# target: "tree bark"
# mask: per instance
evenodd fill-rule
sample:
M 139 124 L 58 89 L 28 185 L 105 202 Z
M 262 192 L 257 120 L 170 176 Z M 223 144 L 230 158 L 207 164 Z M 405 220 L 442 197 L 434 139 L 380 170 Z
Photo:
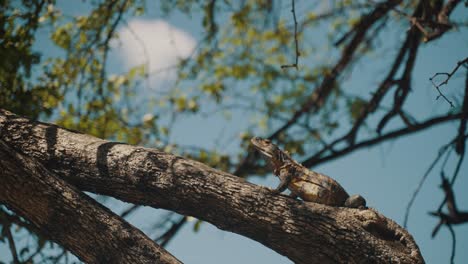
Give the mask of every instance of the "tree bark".
M 83 193 L 56 176 L 45 168 L 34 159 L 27 157 L 16 152 L 0 139 L 0 167 L 1 173 L 0 202 L 24 218 L 28 220 L 48 238 L 60 244 L 73 253 L 83 261 L 90 263 L 181 263 L 164 249 L 159 246 L 140 231 Z
M 127 202 L 171 210 L 184 215 L 190 215 L 212 224 L 221 229 L 240 234 L 255 240 L 298 263 L 424 263 L 418 247 L 412 237 L 406 230 L 373 209 L 364 210 L 329 206 L 308 202 L 298 201 L 282 195 L 273 195 L 270 189 L 249 183 L 238 177 L 209 167 L 201 163 L 157 150 L 107 141 L 52 125 L 33 121 L 19 117 L 5 110 L 0 110 L 0 138 L 16 151 L 34 158 L 65 180 L 81 190 L 111 196 Z M 60 212 L 61 208 L 54 208 Z

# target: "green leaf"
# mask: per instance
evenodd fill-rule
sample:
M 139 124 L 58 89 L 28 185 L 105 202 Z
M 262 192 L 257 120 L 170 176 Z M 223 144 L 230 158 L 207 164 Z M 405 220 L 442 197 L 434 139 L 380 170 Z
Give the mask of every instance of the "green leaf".
M 195 224 L 194 222 L 193 230 L 194 232 L 198 232 L 200 230 L 201 224 L 204 222 L 200 220 L 196 220 Z

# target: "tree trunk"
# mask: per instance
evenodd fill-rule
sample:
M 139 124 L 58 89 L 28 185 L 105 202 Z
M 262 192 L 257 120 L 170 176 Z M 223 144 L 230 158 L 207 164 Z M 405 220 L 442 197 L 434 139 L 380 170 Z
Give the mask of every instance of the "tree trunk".
M 270 189 L 249 183 L 235 176 L 209 167 L 201 163 L 156 150 L 107 141 L 61 128 L 53 125 L 32 121 L 17 116 L 5 110 L 0 110 L 0 139 L 17 152 L 34 158 L 65 181 L 74 185 L 80 190 L 111 196 L 126 202 L 167 209 L 185 215 L 190 215 L 213 224 L 219 228 L 245 236 L 255 240 L 298 263 L 424 263 L 418 247 L 409 233 L 394 222 L 372 209 L 363 210 L 339 207 L 332 207 L 314 203 L 295 200 L 282 195 L 273 195 Z M 53 207 L 57 214 L 61 214 L 62 207 Z M 50 233 L 55 234 L 62 232 L 62 228 Z M 13 181 L 0 188 L 8 188 Z

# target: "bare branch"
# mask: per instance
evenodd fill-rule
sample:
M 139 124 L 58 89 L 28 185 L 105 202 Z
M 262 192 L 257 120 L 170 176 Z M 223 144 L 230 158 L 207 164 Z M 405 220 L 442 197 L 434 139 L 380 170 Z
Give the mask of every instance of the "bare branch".
M 451 114 L 440 116 L 435 117 L 413 125 L 398 129 L 392 131 L 360 142 L 355 144 L 346 146 L 339 150 L 336 150 L 332 153 L 328 155 L 323 156 L 325 152 L 329 149 L 333 149 L 337 145 L 347 138 L 343 137 L 331 143 L 320 151 L 319 152 L 303 161 L 303 164 L 308 167 L 311 167 L 319 163 L 323 163 L 337 158 L 345 155 L 358 149 L 369 147 L 374 145 L 388 140 L 395 139 L 402 136 L 407 135 L 418 132 L 432 126 L 444 123 L 449 121 L 456 120 L 460 118 L 462 114 L 458 113 L 456 114 Z
M 455 252 L 456 246 L 456 237 L 452 225 L 465 223 L 468 222 L 468 212 L 462 212 L 458 211 L 454 195 L 452 188 L 452 184 L 442 175 L 442 181 L 441 188 L 444 190 L 447 207 L 449 214 L 442 213 L 441 208 L 439 208 L 437 212 L 430 212 L 429 214 L 440 218 L 439 223 L 435 227 L 432 233 L 432 239 L 436 235 L 442 225 L 446 225 L 450 232 L 452 239 L 452 251 L 450 260 L 452 264 L 454 263 Z
M 411 89 L 411 78 L 417 54 L 421 39 L 419 32 L 413 30 L 410 32 L 411 38 L 410 36 L 411 41 L 408 48 L 408 54 L 406 63 L 404 71 L 401 79 L 398 83 L 398 87 L 394 94 L 393 108 L 382 118 L 377 127 L 377 133 L 380 134 L 386 124 L 396 115 L 400 112 L 407 97 Z
M 12 254 L 13 260 L 14 263 L 17 264 L 21 263 L 19 260 L 15 243 L 14 239 L 11 232 L 11 225 L 3 225 L 2 231 L 3 229 L 5 233 L 8 240 L 9 245 L 11 254 Z
M 168 243 L 173 239 L 180 229 L 184 226 L 188 219 L 188 217 L 186 216 L 182 216 L 177 222 L 173 223 L 171 227 L 163 234 L 154 240 L 156 241 L 163 247 L 165 248 Z
M 436 213 L 430 213 L 433 215 L 439 216 L 441 219 L 432 232 L 432 238 L 436 235 L 442 225 L 446 224 L 448 226 L 452 223 L 460 220 L 460 216 L 457 210 L 451 187 L 459 173 L 465 153 L 465 144 L 467 137 L 465 133 L 468 113 L 468 70 L 465 86 L 465 91 L 462 111 L 461 112 L 460 123 L 458 135 L 449 143 L 441 148 L 437 157 L 423 176 L 418 186 L 414 192 L 406 209 L 404 223 L 404 227 L 406 227 L 410 209 L 425 180 L 430 172 L 431 172 L 434 166 L 445 152 L 451 148 L 455 149 L 456 153 L 460 156 L 450 184 L 449 184 L 444 175 L 443 168 L 448 158 L 448 155 L 442 167 L 442 187 L 446 194 Z M 463 64 L 462 60 L 451 73 L 441 73 L 447 76 L 446 82 L 455 73 L 459 66 Z M 449 215 L 446 215 L 441 212 L 443 206 L 446 202 L 449 210 Z
M 354 144 L 358 131 L 369 115 L 375 111 L 384 97 L 394 85 L 398 85 L 398 89 L 395 93 L 395 97 L 394 102 L 396 103 L 405 98 L 410 87 L 410 78 L 416 54 L 417 49 L 420 43 L 420 36 L 415 29 L 411 29 L 407 32 L 405 40 L 399 50 L 391 67 L 389 72 L 385 78 L 381 83 L 366 106 L 361 112 L 347 136 L 347 139 L 350 144 Z M 401 65 L 407 53 L 409 53 L 404 72 L 403 77 L 397 80 L 396 76 Z M 388 115 L 382 119 L 376 130 L 380 132 L 380 128 L 395 114 L 398 113 L 398 108 L 394 112 L 390 111 Z M 419 5 L 414 11 L 413 16 L 417 16 L 421 11 L 421 6 Z M 402 90 L 403 94 L 399 96 Z M 399 10 L 395 8 L 392 10 Z
M 467 125 L 468 115 L 468 67 L 467 67 L 465 75 L 465 87 L 463 103 L 462 108 L 462 112 L 463 114 L 460 121 L 460 124 L 458 132 L 458 139 L 457 141 L 455 151 L 456 149 L 457 154 L 462 155 L 460 154 L 465 153 L 465 141 L 464 136 Z
M 406 208 L 405 213 L 403 224 L 404 227 L 407 228 L 407 225 L 411 208 L 414 202 L 422 187 L 428 176 L 440 159 L 449 148 L 452 144 L 450 143 L 440 148 L 437 156 L 426 171 L 420 180 L 408 203 Z
M 298 63 L 300 55 L 299 47 L 298 42 L 298 31 L 297 33 L 298 24 L 295 11 L 295 0 L 292 0 L 292 7 L 291 11 L 293 15 L 294 23 L 294 31 L 295 49 L 296 55 L 294 64 L 285 65 L 281 65 L 281 68 L 285 69 L 286 68 L 293 67 L 297 69 L 298 69 Z
M 453 174 L 452 178 L 450 182 L 450 186 L 453 186 L 457 177 L 458 177 L 465 155 L 465 153 L 461 153 L 459 156 L 459 158 Z M 442 209 L 447 200 L 447 196 L 445 196 L 443 200 L 439 206 L 437 210 L 437 212 L 440 212 Z M 465 141 L 468 137 L 468 135 L 465 135 L 463 138 Z M 451 142 L 456 142 L 454 141 L 459 139 L 457 138 L 456 138 Z
M 448 227 L 452 225 L 460 224 L 468 222 L 468 212 L 462 212 L 458 211 L 454 195 L 452 188 L 452 184 L 450 184 L 448 180 L 444 177 L 442 177 L 442 182 L 441 187 L 445 194 L 445 198 L 448 211 L 448 214 L 442 212 L 442 209 L 440 208 L 435 212 L 430 212 L 429 214 L 440 218 L 440 222 L 438 224 L 434 229 L 432 233 L 432 238 L 436 235 L 441 225 L 447 225 Z
M 456 245 L 456 236 L 454 231 L 451 225 L 447 225 L 448 228 L 450 232 L 452 239 L 452 243 L 451 247 L 452 247 L 450 260 L 451 264 L 455 264 L 454 257 L 455 259 Z
M 312 114 L 320 110 L 321 107 L 325 104 L 326 100 L 331 93 L 335 82 L 352 60 L 355 52 L 365 38 L 367 31 L 379 20 L 383 17 L 395 6 L 399 4 L 402 0 L 389 0 L 379 4 L 369 13 L 363 16 L 355 28 L 353 37 L 345 47 L 342 52 L 341 58 L 338 61 L 330 71 L 330 73 L 325 75 L 319 87 L 315 88 L 311 95 L 304 102 L 283 125 L 270 135 L 267 139 L 274 139 L 293 125 L 297 124 L 298 119 L 307 113 Z M 253 154 L 249 153 L 240 161 L 233 174 L 240 176 L 244 174 L 247 169 L 252 167 L 253 160 L 256 160 L 256 153 Z
M 440 95 L 436 98 L 438 99 L 441 97 L 450 104 L 451 107 L 454 107 L 453 103 L 440 91 L 440 87 L 447 84 L 450 79 L 456 72 L 459 68 L 462 65 L 468 62 L 468 57 L 466 57 L 466 58 L 458 62 L 454 69 L 449 73 L 447 72 L 440 72 L 436 73 L 431 77 L 429 79 Z M 447 78 L 438 84 L 434 83 L 434 78 L 441 75 L 446 77 Z
M 340 59 L 330 71 L 330 73 L 324 76 L 323 80 L 320 86 L 316 88 L 310 96 L 292 116 L 288 121 L 268 137 L 270 139 L 276 138 L 280 134 L 294 124 L 303 114 L 318 111 L 322 105 L 323 105 L 330 94 L 334 86 L 333 85 L 337 79 L 349 64 L 351 61 L 355 52 L 360 44 L 363 40 L 369 28 L 377 21 L 387 14 L 390 9 L 401 2 L 401 0 L 388 0 L 388 1 L 378 4 L 374 10 L 362 18 L 356 27 L 356 31 L 353 38 L 343 50 Z
M 124 218 L 136 211 L 136 210 L 140 208 L 140 205 L 133 205 L 131 206 L 125 210 L 120 214 L 120 217 Z
M 21 218 L 16 215 L 11 215 L 6 212 L 2 210 L 0 210 L 0 219 L 4 218 L 4 221 L 14 224 L 19 227 L 24 228 L 33 233 L 39 234 L 38 233 L 41 231 L 31 224 L 22 220 Z

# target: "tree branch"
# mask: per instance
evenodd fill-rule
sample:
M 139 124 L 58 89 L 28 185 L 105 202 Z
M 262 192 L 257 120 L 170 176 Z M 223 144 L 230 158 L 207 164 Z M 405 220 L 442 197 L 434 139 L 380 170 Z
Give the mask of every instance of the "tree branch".
M 430 173 L 445 153 L 449 150 L 453 143 L 454 142 L 450 142 L 440 148 L 436 157 L 430 165 L 426 171 L 421 178 L 407 205 L 406 207 L 403 224 L 404 228 L 407 228 L 407 224 L 409 219 L 410 212 L 413 204 L 423 185 Z M 450 153 L 450 150 L 446 156 L 446 161 Z
M 411 29 L 409 35 L 411 42 L 409 43 L 407 60 L 405 66 L 404 71 L 400 80 L 398 83 L 398 87 L 395 92 L 394 97 L 394 103 L 393 108 L 382 118 L 377 127 L 377 133 L 380 134 L 386 124 L 396 115 L 401 112 L 404 103 L 411 89 L 411 78 L 418 50 L 421 40 L 421 35 L 417 30 Z
M 13 236 L 12 236 L 10 228 L 11 228 L 11 225 L 3 225 L 2 229 L 5 233 L 8 240 L 8 242 L 13 259 L 13 263 L 16 264 L 22 263 L 19 260 L 15 243 Z
M 334 86 L 335 82 L 352 60 L 354 54 L 363 40 L 364 40 L 367 32 L 372 26 L 377 21 L 388 13 L 393 8 L 401 2 L 401 0 L 390 0 L 378 4 L 373 11 L 363 16 L 360 21 L 353 30 L 353 37 L 342 51 L 341 56 L 339 60 L 330 71 L 330 73 L 325 75 L 322 82 L 305 101 L 284 124 L 269 136 L 268 139 L 274 139 L 293 125 L 296 124 L 298 119 L 307 113 L 315 113 L 324 105 Z M 233 174 L 241 176 L 247 171 L 252 162 L 256 157 L 256 153 L 253 154 L 249 153 L 239 163 Z
M 462 116 L 460 122 L 458 133 L 458 137 L 455 149 L 458 155 L 462 155 L 465 151 L 465 142 L 464 135 L 466 130 L 468 117 L 468 67 L 466 68 L 465 79 L 465 84 L 464 97 L 462 107 Z
M 57 177 L 34 159 L 18 153 L 0 139 L 0 166 L 2 183 L 0 187 L 0 202 L 18 214 L 27 219 L 46 236 L 65 247 L 82 260 L 89 263 L 181 263 L 141 232 L 111 212 L 103 206 Z
M 439 222 L 434 229 L 431 236 L 435 238 L 435 236 L 442 225 L 446 225 L 449 229 L 452 236 L 453 243 L 452 248 L 452 255 L 451 259 L 453 264 L 453 260 L 455 253 L 455 245 L 456 241 L 455 238 L 455 234 L 451 226 L 468 222 L 468 212 L 462 212 L 458 211 L 456 204 L 452 187 L 448 180 L 443 176 L 441 187 L 445 194 L 445 198 L 448 211 L 448 214 L 442 212 L 440 207 L 437 212 L 430 212 L 429 214 L 433 216 L 439 217 L 440 221 Z
M 461 118 L 462 114 L 458 113 L 456 114 L 451 114 L 435 117 L 427 120 L 421 123 L 419 123 L 389 132 L 360 142 L 352 145 L 349 145 L 339 150 L 334 150 L 330 155 L 323 156 L 324 152 L 328 149 L 333 149 L 334 145 L 336 145 L 346 138 L 344 137 L 331 143 L 330 145 L 325 147 L 324 150 L 319 152 L 303 161 L 303 166 L 311 167 L 319 163 L 323 163 L 337 158 L 356 150 L 366 147 L 369 147 L 374 145 L 388 140 L 395 139 L 402 136 L 411 134 L 425 129 L 432 126 Z
M 443 176 L 441 187 L 445 194 L 445 202 L 447 206 L 449 213 L 447 214 L 442 213 L 442 209 L 440 206 L 437 212 L 433 212 L 429 213 L 434 216 L 439 216 L 444 224 L 459 224 L 463 223 L 468 222 L 468 212 L 462 212 L 458 211 L 455 200 L 454 195 L 452 188 L 453 183 L 449 183 L 447 179 Z M 434 237 L 436 234 L 435 229 L 432 236 Z
M 354 144 L 358 131 L 364 123 L 368 116 L 375 111 L 386 94 L 394 85 L 398 85 L 399 87 L 395 93 L 395 103 L 397 100 L 398 91 L 405 91 L 409 89 L 410 82 L 408 73 L 410 73 L 414 65 L 415 54 L 420 41 L 420 34 L 417 34 L 416 29 L 411 29 L 406 33 L 406 38 L 399 50 L 391 67 L 389 72 L 385 78 L 374 93 L 372 97 L 359 115 L 349 133 L 345 136 L 347 140 L 351 145 Z M 408 57 L 405 69 L 406 76 L 404 73 L 400 81 L 397 81 L 396 75 L 407 53 L 411 53 Z M 421 12 L 421 7 L 419 4 L 412 15 L 414 16 Z M 392 112 L 382 119 L 380 123 L 383 122 L 391 116 Z M 379 131 L 381 124 L 379 124 L 377 131 Z M 400 88 L 407 85 L 406 89 Z M 397 10 L 395 7 L 393 10 Z
M 140 208 L 140 206 L 138 205 L 133 205 L 123 211 L 120 215 L 120 217 L 124 218 L 135 212 L 136 210 Z
M 183 215 L 190 215 L 213 224 L 219 228 L 243 235 L 259 242 L 298 263 L 330 263 L 357 262 L 366 259 L 373 262 L 384 262 L 391 258 L 396 261 L 408 263 L 424 263 L 417 246 L 409 233 L 394 222 L 373 210 L 363 210 L 328 206 L 295 200 L 286 196 L 273 194 L 270 189 L 246 182 L 242 179 L 233 175 L 213 169 L 201 163 L 152 149 L 131 146 L 120 143 L 110 142 L 63 129 L 56 126 L 21 118 L 4 110 L 0 110 L 0 137 L 11 147 L 18 151 L 35 158 L 66 180 L 82 190 L 112 196 L 123 201 L 170 210 Z
M 162 247 L 166 247 L 166 246 L 178 232 L 185 224 L 187 222 L 188 218 L 187 216 L 182 216 L 176 223 L 172 223 L 174 224 L 163 234 L 154 240 L 158 242 L 161 241 L 160 244 Z
M 425 36 L 425 41 L 428 42 L 437 39 L 450 29 L 452 28 L 452 26 L 449 21 L 449 17 L 455 8 L 460 2 L 460 0 L 449 0 L 441 9 L 439 13 L 437 15 L 437 22 L 433 23 L 430 23 L 430 26 L 437 28 L 430 34 Z
M 292 116 L 286 123 L 269 136 L 269 140 L 275 138 L 284 131 L 286 130 L 298 120 L 303 114 L 317 111 L 325 102 L 334 86 L 333 84 L 351 61 L 355 52 L 364 38 L 369 28 L 395 6 L 401 2 L 401 0 L 391 0 L 378 4 L 373 11 L 363 17 L 356 27 L 353 39 L 349 43 L 343 50 L 340 60 L 336 64 L 331 70 L 329 74 L 325 75 L 320 86 L 316 88 L 311 95 Z
M 281 68 L 296 67 L 294 68 L 298 69 L 298 63 L 300 55 L 298 40 L 298 34 L 297 30 L 298 24 L 296 16 L 295 7 L 295 0 L 292 0 L 292 7 L 291 11 L 293 15 L 294 23 L 294 32 L 295 50 L 296 55 L 295 59 L 295 63 L 286 65 L 281 65 Z
M 468 57 L 463 60 L 458 62 L 454 69 L 450 73 L 446 72 L 438 72 L 436 73 L 430 78 L 429 79 L 440 95 L 436 98 L 438 99 L 441 97 L 450 104 L 451 107 L 454 107 L 453 103 L 440 91 L 440 87 L 444 85 L 447 85 L 449 80 L 463 64 L 468 63 Z M 441 82 L 438 84 L 434 82 L 434 78 L 441 75 L 446 76 L 446 79 Z

